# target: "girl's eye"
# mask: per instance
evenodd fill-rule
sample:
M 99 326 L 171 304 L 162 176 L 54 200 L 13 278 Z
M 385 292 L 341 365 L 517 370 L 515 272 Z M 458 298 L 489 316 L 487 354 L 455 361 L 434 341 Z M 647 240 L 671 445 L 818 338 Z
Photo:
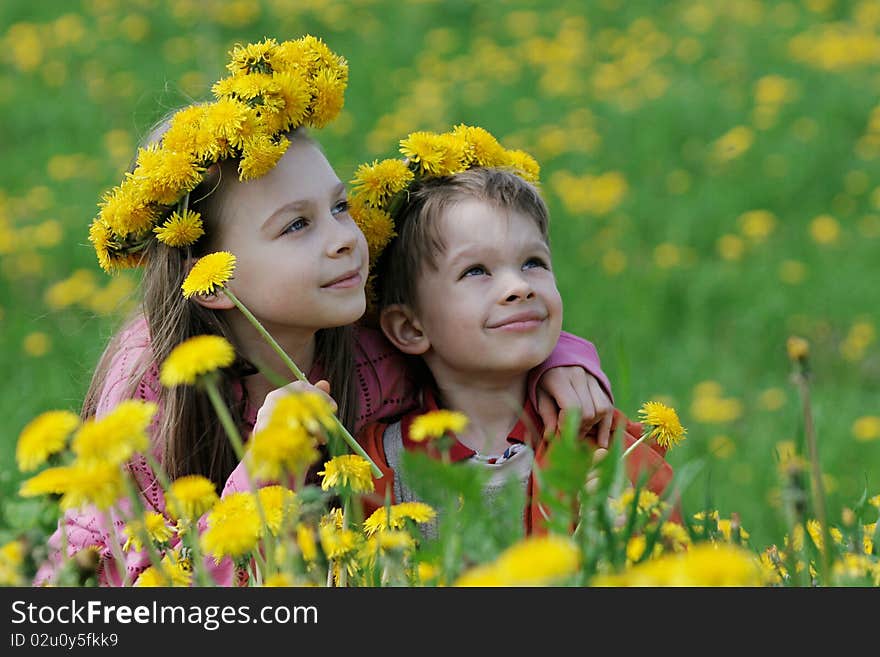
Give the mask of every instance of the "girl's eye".
M 282 234 L 286 234 L 291 233 L 298 232 L 306 228 L 309 222 L 304 218 L 300 217 L 292 222 L 283 230 Z
M 343 200 L 338 203 L 334 206 L 332 210 L 332 214 L 336 215 L 341 214 L 348 212 L 349 208 L 349 204 L 348 200 Z
M 543 259 L 537 257 L 533 257 L 528 259 L 523 265 L 523 269 L 529 269 L 534 267 L 538 267 L 542 268 L 549 269 L 548 265 L 546 263 Z
M 486 274 L 487 270 L 481 265 L 477 265 L 468 268 L 462 273 L 461 278 Z

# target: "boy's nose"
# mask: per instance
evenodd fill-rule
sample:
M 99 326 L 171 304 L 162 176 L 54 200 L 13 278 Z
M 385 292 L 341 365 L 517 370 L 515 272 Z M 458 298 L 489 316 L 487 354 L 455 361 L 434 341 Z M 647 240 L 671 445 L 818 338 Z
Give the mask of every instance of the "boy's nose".
M 505 281 L 505 292 L 503 296 L 506 303 L 510 303 L 533 298 L 535 293 L 531 286 L 522 275 L 513 274 L 509 279 Z

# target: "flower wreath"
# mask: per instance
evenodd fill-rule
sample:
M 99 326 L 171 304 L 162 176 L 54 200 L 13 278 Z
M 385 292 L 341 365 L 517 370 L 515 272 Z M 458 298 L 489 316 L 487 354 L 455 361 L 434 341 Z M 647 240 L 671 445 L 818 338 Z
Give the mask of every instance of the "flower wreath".
M 351 183 L 350 213 L 364 234 L 369 248 L 371 273 L 384 250 L 396 235 L 395 226 L 396 214 L 411 187 L 416 181 L 453 175 L 477 167 L 508 169 L 528 182 L 539 184 L 540 167 L 532 156 L 521 150 L 510 150 L 503 147 L 493 135 L 483 128 L 461 124 L 447 133 L 413 132 L 399 142 L 399 150 L 405 159 L 387 159 L 359 166 Z M 367 279 L 368 316 L 375 311 L 375 273 Z
M 134 170 L 127 173 L 122 183 L 104 194 L 99 213 L 92 223 L 88 234 L 102 268 L 109 273 L 143 264 L 146 247 L 155 239 L 173 247 L 188 247 L 204 234 L 200 214 L 189 209 L 189 193 L 202 182 L 210 166 L 226 158 L 238 159 L 239 180 L 259 178 L 274 167 L 290 144 L 284 133 L 303 125 L 321 128 L 334 119 L 342 108 L 348 79 L 348 63 L 315 36 L 278 43 L 273 39 L 233 48 L 227 68 L 231 74 L 211 87 L 216 100 L 179 109 L 172 117 L 160 142 L 139 149 Z

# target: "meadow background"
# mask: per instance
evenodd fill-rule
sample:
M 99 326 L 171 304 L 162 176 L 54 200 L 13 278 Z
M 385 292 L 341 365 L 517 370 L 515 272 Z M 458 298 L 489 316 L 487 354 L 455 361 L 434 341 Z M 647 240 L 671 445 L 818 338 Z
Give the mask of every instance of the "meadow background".
M 4 0 L 0 5 L 0 285 L 0 540 L 51 526 L 55 511 L 48 503 L 18 499 L 14 445 L 24 425 L 46 409 L 78 410 L 94 365 L 112 331 L 137 300 L 137 274 L 108 277 L 100 271 L 86 235 L 102 192 L 119 181 L 140 137 L 158 117 L 189 100 L 207 98 L 233 44 L 314 34 L 350 61 L 350 82 L 342 117 L 317 135 L 342 180 L 350 180 L 359 162 L 395 155 L 398 140 L 415 129 L 445 130 L 460 122 L 484 126 L 508 146 L 528 149 L 541 163 L 543 188 L 552 213 L 554 263 L 565 306 L 564 329 L 594 341 L 612 382 L 617 406 L 632 418 L 643 401 L 660 400 L 677 408 L 689 438 L 668 456 L 674 468 L 698 459 L 705 465 L 684 494 L 685 509 L 717 508 L 723 518 L 737 512 L 755 547 L 781 542 L 786 529 L 780 502 L 777 454 L 803 447 L 801 410 L 784 344 L 791 334 L 810 340 L 815 421 L 832 523 L 863 494 L 880 492 L 880 350 L 876 334 L 880 310 L 880 4 L 875 0 L 675 0 L 516 1 L 252 0 Z

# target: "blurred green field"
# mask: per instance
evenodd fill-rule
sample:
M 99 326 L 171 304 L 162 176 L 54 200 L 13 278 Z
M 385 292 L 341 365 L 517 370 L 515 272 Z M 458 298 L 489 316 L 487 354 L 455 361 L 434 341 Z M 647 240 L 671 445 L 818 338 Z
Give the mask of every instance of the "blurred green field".
M 49 408 L 78 409 L 93 367 L 109 335 L 136 296 L 136 276 L 109 279 L 99 269 L 86 235 L 102 192 L 119 180 L 139 137 L 158 116 L 192 98 L 206 98 L 233 44 L 314 33 L 350 60 L 350 82 L 342 118 L 316 134 L 342 179 L 349 180 L 359 162 L 394 155 L 398 139 L 416 129 L 443 130 L 462 122 L 485 126 L 507 145 L 530 150 L 542 165 L 542 184 L 552 212 L 554 263 L 566 308 L 564 328 L 595 342 L 613 384 L 617 406 L 633 417 L 641 403 L 654 398 L 676 406 L 689 438 L 669 456 L 674 467 L 702 458 L 706 465 L 684 494 L 685 509 L 711 505 L 724 517 L 737 512 L 755 547 L 781 542 L 784 532 L 775 452 L 803 442 L 801 411 L 784 345 L 789 335 L 810 340 L 815 420 L 832 520 L 864 492 L 880 493 L 880 352 L 878 348 L 880 221 L 880 4 L 873 0 L 727 0 L 539 2 L 268 0 L 89 0 L 42 2 L 6 0 L 0 6 L 0 150 L 0 370 L 4 374 L 0 396 L 0 538 L 50 522 L 50 508 L 16 499 L 15 439 L 28 421 Z

